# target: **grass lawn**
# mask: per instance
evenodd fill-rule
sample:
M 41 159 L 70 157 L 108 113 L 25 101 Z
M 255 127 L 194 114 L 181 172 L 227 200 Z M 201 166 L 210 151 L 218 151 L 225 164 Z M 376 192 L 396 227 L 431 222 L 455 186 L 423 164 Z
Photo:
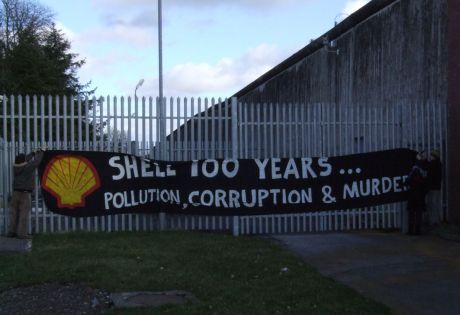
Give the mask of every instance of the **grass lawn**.
M 111 292 L 182 290 L 189 291 L 199 299 L 202 303 L 137 310 L 113 310 L 111 314 L 317 314 L 390 314 L 390 309 L 366 298 L 349 288 L 321 275 L 297 257 L 268 240 L 257 237 L 235 237 L 219 234 L 184 232 L 163 232 L 137 233 L 73 233 L 34 236 L 32 253 L 0 255 L 0 292 L 10 287 L 25 286 L 46 282 L 79 282 Z M 285 273 L 280 270 L 285 267 L 289 268 Z
M 460 235 L 460 225 L 456 224 L 450 224 L 444 223 L 446 224 L 442 224 L 438 227 L 436 229 L 437 232 L 452 234 Z

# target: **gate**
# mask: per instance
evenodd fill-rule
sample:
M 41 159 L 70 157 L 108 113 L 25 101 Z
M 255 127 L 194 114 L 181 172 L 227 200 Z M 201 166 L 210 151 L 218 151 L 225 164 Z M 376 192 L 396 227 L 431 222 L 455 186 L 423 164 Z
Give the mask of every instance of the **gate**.
M 441 159 L 446 166 L 446 105 L 428 102 L 424 104 L 402 104 L 356 105 L 328 104 L 239 104 L 239 157 L 244 158 L 318 156 L 335 156 L 398 148 L 410 148 L 418 151 L 425 150 L 429 153 L 433 149 L 438 149 L 441 153 Z M 322 212 L 315 212 L 286 215 L 251 216 L 241 218 L 243 234 L 260 233 L 282 233 L 324 231 L 335 231 L 367 229 L 385 229 L 400 228 L 405 219 L 405 203 L 396 203 L 372 207 Z M 446 190 L 444 181 L 440 199 L 427 201 L 430 207 L 436 207 L 442 220 L 447 219 Z
M 0 123 L 0 174 L 0 234 L 6 234 L 8 223 L 7 196 L 11 190 L 12 166 L 15 155 L 46 145 L 50 149 L 124 152 L 156 159 L 176 161 L 211 158 L 246 158 L 324 156 L 341 155 L 404 147 L 419 150 L 439 149 L 445 165 L 446 113 L 445 104 L 388 104 L 373 106 L 330 104 L 254 104 L 238 103 L 236 99 L 165 99 L 161 107 L 157 99 L 142 99 L 107 97 L 87 99 L 63 96 L 9 96 L 1 100 Z M 85 230 L 90 231 L 140 231 L 170 229 L 207 230 L 249 234 L 282 233 L 397 228 L 401 227 L 404 204 L 399 203 L 367 208 L 282 215 L 246 216 L 241 217 L 155 214 L 124 214 L 90 218 L 70 218 L 55 214 L 47 210 L 37 189 L 33 194 L 33 203 L 29 229 L 31 233 Z M 443 218 L 447 215 L 445 188 L 437 205 Z

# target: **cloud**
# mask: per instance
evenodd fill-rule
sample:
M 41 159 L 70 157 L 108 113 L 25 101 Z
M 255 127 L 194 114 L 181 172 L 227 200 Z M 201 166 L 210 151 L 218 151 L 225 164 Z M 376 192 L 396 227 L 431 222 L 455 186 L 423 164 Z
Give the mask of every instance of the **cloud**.
M 132 32 L 133 28 L 118 26 L 111 28 L 97 28 L 81 33 L 76 33 L 57 20 L 56 25 L 71 42 L 71 51 L 79 53 L 78 59 L 84 59 L 86 62 L 79 71 L 79 75 L 81 82 L 86 83 L 92 80 L 92 87 L 96 87 L 101 83 L 100 81 L 120 74 L 118 68 L 142 62 L 142 57 L 136 54 L 136 50 L 109 49 L 107 47 L 103 50 L 100 49 L 100 43 L 105 40 L 109 45 L 112 40 L 119 44 L 124 44 L 123 40 L 129 43 L 136 43 L 139 45 L 146 45 L 145 41 L 148 41 L 144 38 L 152 35 L 146 35 L 144 30 L 139 30 L 139 32 Z M 111 45 L 113 48 L 117 45 Z
M 291 52 L 282 50 L 275 45 L 261 44 L 250 49 L 240 56 L 235 58 L 222 58 L 213 64 L 205 62 L 195 63 L 190 62 L 179 64 L 164 73 L 164 95 L 168 97 L 200 96 L 213 97 L 227 97 L 233 94 L 272 68 L 287 57 Z M 142 61 L 138 57 L 125 53 L 114 52 L 101 57 L 87 55 L 88 63 L 79 71 L 83 81 L 93 80 L 93 87 L 99 87 L 97 93 L 103 95 L 114 92 L 120 95 L 132 95 L 137 81 L 143 75 L 138 75 L 135 80 L 130 76 L 122 76 L 117 68 Z M 145 83 L 137 92 L 137 96 L 158 96 L 158 79 L 155 72 L 155 78 L 144 77 Z M 106 85 L 99 86 L 98 80 L 104 79 L 114 87 L 110 92 L 105 90 Z
M 106 13 L 102 18 L 105 25 L 110 27 L 117 26 L 151 27 L 156 28 L 158 25 L 158 10 L 157 1 L 153 0 L 91 0 L 94 7 L 98 10 L 111 13 Z M 257 12 L 262 12 L 282 6 L 288 6 L 305 1 L 315 1 L 313 0 L 217 0 L 163 0 L 163 11 L 178 7 L 193 10 L 217 9 L 222 7 L 229 8 L 240 8 L 254 10 Z M 214 19 L 209 18 L 193 21 L 191 27 L 202 27 L 211 25 L 215 23 Z M 163 14 L 163 25 L 169 24 L 168 14 Z M 120 17 L 120 10 L 124 13 Z
M 224 6 L 231 7 L 241 7 L 263 9 L 261 10 L 269 9 L 280 6 L 292 5 L 306 0 L 217 0 L 167 0 L 162 2 L 163 8 L 180 6 L 183 7 L 200 8 L 207 7 L 207 8 Z M 142 6 L 147 7 L 157 7 L 157 1 L 151 0 L 92 0 L 92 3 L 97 6 L 106 6 L 115 7 L 134 8 Z
M 115 26 L 134 27 L 142 27 L 140 28 L 149 27 L 156 27 L 158 19 L 157 12 L 153 10 L 144 10 L 137 13 L 130 18 L 122 17 L 119 16 L 119 12 L 117 15 L 111 14 L 106 15 L 102 18 L 104 25 L 111 27 Z
M 347 15 L 349 15 L 356 11 L 369 2 L 371 0 L 348 0 L 343 10 L 343 13 Z
M 130 54 L 122 52 L 112 52 L 100 57 L 92 56 L 89 58 L 87 58 L 87 62 L 84 66 L 83 70 L 87 73 L 97 73 L 99 76 L 104 75 L 112 75 L 114 69 L 117 65 L 124 64 L 128 64 L 141 61 L 140 58 Z
M 72 42 L 77 38 L 77 34 L 67 27 L 60 21 L 57 21 L 56 20 L 55 25 L 57 29 L 62 31 L 62 33 L 66 36 L 64 37 Z
M 165 85 L 168 89 L 169 95 L 202 95 L 206 93 L 214 94 L 235 92 L 254 80 L 284 59 L 288 52 L 282 52 L 278 47 L 267 44 L 261 44 L 251 49 L 242 56 L 234 59 L 228 58 L 222 58 L 216 64 L 202 63 L 187 63 L 177 65 L 164 75 Z
M 103 41 L 119 43 L 124 42 L 128 44 L 133 44 L 144 47 L 153 44 L 154 40 L 154 37 L 151 32 L 144 28 L 128 25 L 117 24 L 110 28 L 100 27 L 101 28 L 96 28 L 85 34 L 84 35 L 85 40 L 91 42 L 99 42 Z

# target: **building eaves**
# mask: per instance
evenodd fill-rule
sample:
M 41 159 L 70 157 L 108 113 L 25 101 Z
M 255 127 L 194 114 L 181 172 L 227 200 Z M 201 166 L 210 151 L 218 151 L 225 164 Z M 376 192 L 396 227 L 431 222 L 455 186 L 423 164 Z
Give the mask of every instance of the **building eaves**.
M 315 40 L 267 72 L 232 96 L 238 98 L 242 97 L 249 92 L 262 85 L 284 71 L 315 52 L 324 47 L 324 40 L 331 41 L 336 39 L 357 25 L 366 20 L 373 15 L 388 6 L 401 0 L 373 0 L 368 3 L 345 19 L 329 31 Z

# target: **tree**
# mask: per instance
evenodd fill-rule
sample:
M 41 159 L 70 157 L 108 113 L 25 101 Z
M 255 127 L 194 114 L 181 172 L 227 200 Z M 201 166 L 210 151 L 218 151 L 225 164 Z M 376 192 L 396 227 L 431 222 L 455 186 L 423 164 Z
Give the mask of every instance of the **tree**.
M 20 32 L 26 29 L 35 30 L 37 34 L 47 29 L 52 24 L 53 14 L 49 9 L 33 1 L 11 0 L 1 0 L 0 15 L 0 41 L 4 44 L 4 48 L 8 50 L 18 41 Z
M 90 83 L 83 84 L 79 82 L 77 72 L 85 63 L 84 59 L 79 59 L 77 54 L 70 52 L 71 45 L 60 30 L 58 30 L 53 22 L 53 15 L 49 9 L 35 2 L 28 0 L 1 0 L 0 15 L 0 95 L 59 95 L 67 98 L 67 106 L 66 111 L 70 114 L 72 104 L 76 106 L 74 101 L 76 97 L 88 97 L 94 94 L 94 90 L 89 89 Z M 83 114 L 84 124 L 87 118 L 90 124 L 97 124 L 96 129 L 99 135 L 105 123 L 91 121 L 91 112 L 97 104 L 91 101 L 88 112 Z M 76 121 L 69 121 L 67 125 L 76 124 Z M 6 102 L 2 101 L 0 106 L 5 106 Z M 60 135 L 61 140 L 64 136 L 70 137 L 70 135 Z M 73 112 L 77 113 L 77 108 L 75 107 Z M 45 138 L 49 137 L 48 131 Z M 64 108 L 60 110 L 61 114 Z

